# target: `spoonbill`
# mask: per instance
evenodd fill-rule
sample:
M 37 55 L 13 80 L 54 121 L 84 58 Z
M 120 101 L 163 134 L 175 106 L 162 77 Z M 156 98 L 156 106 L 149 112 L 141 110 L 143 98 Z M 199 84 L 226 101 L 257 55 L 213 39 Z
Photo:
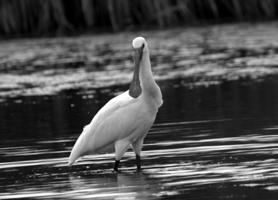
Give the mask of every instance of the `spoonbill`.
M 80 157 L 85 155 L 101 153 L 106 153 L 115 151 L 115 158 L 114 171 L 118 171 L 121 158 L 130 146 L 133 148 L 136 156 L 137 171 L 141 170 L 141 162 L 140 155 L 144 139 L 152 125 L 156 117 L 159 107 L 163 104 L 161 90 L 155 81 L 152 73 L 150 61 L 150 55 L 148 45 L 146 41 L 143 37 L 137 37 L 132 41 L 132 45 L 135 52 L 134 59 L 134 69 L 133 78 L 130 84 L 129 90 L 113 98 L 104 105 L 97 113 L 89 124 L 85 126 L 81 134 L 77 140 L 71 152 L 69 159 L 69 167 Z

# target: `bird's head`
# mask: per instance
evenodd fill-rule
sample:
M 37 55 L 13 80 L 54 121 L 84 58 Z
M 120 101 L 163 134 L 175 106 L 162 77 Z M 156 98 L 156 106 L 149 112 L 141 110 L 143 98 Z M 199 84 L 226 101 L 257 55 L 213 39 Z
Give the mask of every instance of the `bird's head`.
M 134 51 L 135 49 L 135 54 L 134 58 L 135 60 L 135 64 L 138 64 L 139 65 L 142 58 L 143 54 L 144 53 L 146 52 L 148 48 L 147 47 L 147 43 L 145 39 L 146 38 L 140 37 L 135 37 L 137 38 L 133 39 L 132 44 Z
M 146 42 L 145 38 L 141 37 L 136 37 L 134 40 L 133 38 L 132 45 L 134 49 L 142 48 L 142 47 L 146 46 L 147 43 Z

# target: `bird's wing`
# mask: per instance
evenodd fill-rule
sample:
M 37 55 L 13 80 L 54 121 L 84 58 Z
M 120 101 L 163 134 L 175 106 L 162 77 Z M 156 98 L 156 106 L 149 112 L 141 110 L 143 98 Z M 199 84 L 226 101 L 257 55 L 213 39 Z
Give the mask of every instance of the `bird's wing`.
M 136 99 L 129 96 L 127 91 L 126 92 L 112 99 L 105 105 L 101 109 L 95 116 L 91 122 L 84 129 L 73 148 L 70 158 L 70 163 L 75 161 L 79 157 L 83 155 L 92 153 L 97 152 L 97 150 L 105 146 L 113 143 L 117 140 L 127 137 L 130 133 L 137 129 L 140 124 L 142 125 L 142 121 L 147 119 L 144 117 L 140 117 L 140 104 L 138 98 Z
M 98 123 L 99 121 L 103 121 L 113 113 L 118 110 L 130 105 L 136 102 L 137 99 L 135 99 L 130 96 L 129 97 L 128 91 L 125 92 L 113 98 L 104 105 L 98 112 L 92 120 L 91 123 Z

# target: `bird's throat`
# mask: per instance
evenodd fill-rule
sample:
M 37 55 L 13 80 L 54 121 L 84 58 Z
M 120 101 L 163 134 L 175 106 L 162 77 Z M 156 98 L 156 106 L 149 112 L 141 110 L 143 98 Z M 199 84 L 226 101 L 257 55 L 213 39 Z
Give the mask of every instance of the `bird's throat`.
M 140 65 L 139 64 L 135 66 L 135 70 L 134 72 L 132 81 L 129 88 L 129 94 L 131 97 L 136 98 L 140 96 L 142 92 L 142 89 L 140 85 L 139 73 L 140 69 Z

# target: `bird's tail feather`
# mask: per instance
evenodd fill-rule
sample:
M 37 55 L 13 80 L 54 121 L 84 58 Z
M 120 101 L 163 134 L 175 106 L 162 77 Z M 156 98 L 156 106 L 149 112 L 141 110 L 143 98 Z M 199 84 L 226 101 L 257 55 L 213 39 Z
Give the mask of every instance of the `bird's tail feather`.
M 73 163 L 74 165 L 74 162 L 81 156 L 79 154 L 75 149 L 74 147 L 71 153 L 69 159 L 68 164 L 70 167 Z
M 73 160 L 69 159 L 68 166 L 72 166 L 72 164 L 76 161 L 74 160 Z
M 84 155 L 87 150 L 87 142 L 85 138 L 85 134 L 88 130 L 88 126 L 85 126 L 82 133 L 81 134 L 74 145 L 70 155 L 68 165 L 70 166 L 80 157 Z

